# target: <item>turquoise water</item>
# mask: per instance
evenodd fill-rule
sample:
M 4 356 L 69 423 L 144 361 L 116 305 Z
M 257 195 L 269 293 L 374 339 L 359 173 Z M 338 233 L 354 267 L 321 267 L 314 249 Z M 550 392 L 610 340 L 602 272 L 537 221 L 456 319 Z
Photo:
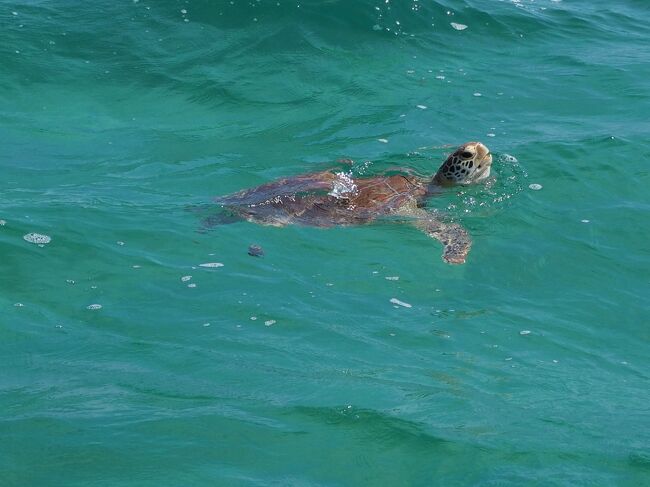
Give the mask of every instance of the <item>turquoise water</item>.
M 33 0 L 0 3 L 0 365 L 0 486 L 323 485 L 427 486 L 432 485 L 650 485 L 649 235 L 650 85 L 650 12 L 646 1 L 377 1 L 104 1 Z M 201 219 L 213 197 L 287 176 L 335 166 L 337 158 L 353 158 L 355 174 L 373 174 L 398 165 L 432 175 L 452 147 L 468 140 L 483 140 L 495 153 L 494 182 L 445 193 L 429 203 L 466 227 L 475 241 L 465 266 L 444 265 L 439 244 L 410 227 L 391 224 L 325 230 L 301 227 L 274 228 L 238 223 L 201 232 Z M 32 231 L 52 238 L 41 247 L 23 239 Z M 263 259 L 246 255 L 252 242 L 265 248 Z M 394 307 L 393 298 L 413 305 Z

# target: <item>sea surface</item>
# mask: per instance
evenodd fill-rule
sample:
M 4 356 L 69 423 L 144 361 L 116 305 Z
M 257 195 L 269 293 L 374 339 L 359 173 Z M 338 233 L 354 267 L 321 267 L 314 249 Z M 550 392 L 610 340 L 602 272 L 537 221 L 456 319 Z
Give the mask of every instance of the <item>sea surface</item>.
M 0 487 L 19 486 L 639 486 L 650 485 L 650 11 L 647 0 L 590 1 L 584 0 L 231 0 L 28 0 L 0 2 Z M 350 177 L 373 175 L 397 166 L 432 175 L 456 145 L 479 139 L 494 152 L 493 178 L 480 185 L 449 189 L 428 204 L 468 229 L 474 244 L 465 265 L 444 264 L 440 244 L 409 225 L 388 221 L 366 226 L 325 229 L 294 226 L 275 228 L 243 222 L 207 228 L 201 221 L 217 210 L 212 198 L 283 177 L 342 166 L 337 159 L 352 159 Z M 251 243 L 263 247 L 264 257 L 247 255 Z

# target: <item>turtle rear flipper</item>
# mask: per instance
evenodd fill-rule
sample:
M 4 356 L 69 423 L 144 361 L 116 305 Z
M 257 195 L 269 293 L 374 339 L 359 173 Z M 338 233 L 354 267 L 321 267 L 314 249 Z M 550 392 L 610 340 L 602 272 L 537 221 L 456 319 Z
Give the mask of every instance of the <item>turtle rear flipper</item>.
M 205 217 L 201 221 L 201 227 L 200 232 L 202 233 L 212 228 L 223 225 L 226 225 L 242 221 L 242 218 L 238 215 L 231 212 L 219 211 L 211 214 Z

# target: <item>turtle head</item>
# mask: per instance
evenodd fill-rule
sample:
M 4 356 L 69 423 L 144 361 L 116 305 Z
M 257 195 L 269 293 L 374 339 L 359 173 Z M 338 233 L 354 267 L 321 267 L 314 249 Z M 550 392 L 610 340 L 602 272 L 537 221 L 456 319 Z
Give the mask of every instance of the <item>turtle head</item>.
M 457 149 L 447 158 L 434 177 L 433 182 L 440 185 L 447 186 L 457 184 L 470 184 L 481 180 L 489 176 L 492 162 L 492 156 L 488 148 L 483 144 L 479 142 L 469 142 L 462 145 Z

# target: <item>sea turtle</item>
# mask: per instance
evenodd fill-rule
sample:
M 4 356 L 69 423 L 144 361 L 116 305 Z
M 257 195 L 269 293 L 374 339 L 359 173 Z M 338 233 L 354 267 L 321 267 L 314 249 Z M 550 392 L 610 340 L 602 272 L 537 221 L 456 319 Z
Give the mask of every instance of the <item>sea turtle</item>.
M 480 142 L 469 142 L 462 145 L 450 155 L 431 179 L 425 179 L 403 170 L 397 174 L 354 179 L 344 172 L 325 171 L 286 178 L 214 199 L 231 217 L 266 225 L 281 226 L 294 224 L 323 227 L 366 224 L 374 221 L 383 216 L 398 216 L 411 223 L 431 237 L 440 241 L 444 247 L 442 259 L 447 263 L 458 264 L 464 263 L 471 245 L 471 240 L 466 230 L 457 223 L 442 222 L 439 217 L 426 211 L 423 206 L 428 197 L 446 186 L 477 182 L 489 176 L 492 158 L 488 148 Z

